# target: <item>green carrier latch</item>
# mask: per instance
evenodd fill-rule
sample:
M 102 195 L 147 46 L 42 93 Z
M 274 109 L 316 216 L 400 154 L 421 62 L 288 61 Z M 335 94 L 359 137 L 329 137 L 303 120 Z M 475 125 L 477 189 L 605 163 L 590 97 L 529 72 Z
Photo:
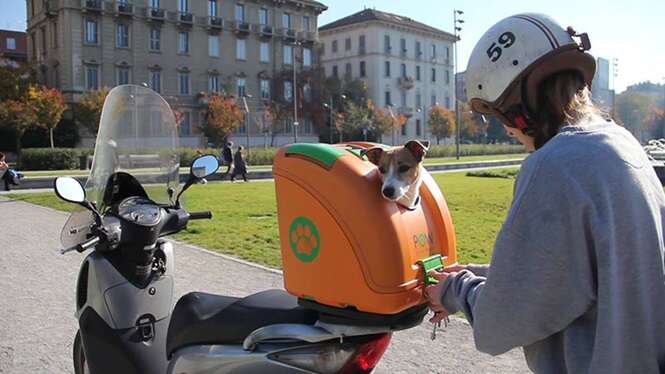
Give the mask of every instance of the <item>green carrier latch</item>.
M 434 277 L 428 274 L 430 271 L 443 269 L 443 259 L 441 255 L 437 254 L 424 259 L 418 261 L 418 264 L 423 268 L 425 285 L 427 286 L 437 284 L 438 280 Z

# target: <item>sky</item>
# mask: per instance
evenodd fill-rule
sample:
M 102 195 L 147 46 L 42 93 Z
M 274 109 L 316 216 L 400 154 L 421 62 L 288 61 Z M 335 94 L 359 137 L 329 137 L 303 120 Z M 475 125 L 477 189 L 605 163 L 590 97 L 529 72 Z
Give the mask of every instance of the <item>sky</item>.
M 665 83 L 665 18 L 665 0 L 563 0 L 549 1 L 521 0 L 476 0 L 472 1 L 456 0 L 448 1 L 436 0 L 319 0 L 330 8 L 319 17 L 319 24 L 323 25 L 368 7 L 405 16 L 449 32 L 453 30 L 453 9 L 462 10 L 464 23 L 458 48 L 460 71 L 465 70 L 470 52 L 483 33 L 496 22 L 509 15 L 525 12 L 537 12 L 549 14 L 564 26 L 572 26 L 579 32 L 588 32 L 592 45 L 591 54 L 611 60 L 616 58 L 618 62 L 616 82 L 610 82 L 620 93 L 628 85 L 648 80 L 657 83 Z M 25 30 L 26 18 L 26 0 L 0 0 L 0 29 Z

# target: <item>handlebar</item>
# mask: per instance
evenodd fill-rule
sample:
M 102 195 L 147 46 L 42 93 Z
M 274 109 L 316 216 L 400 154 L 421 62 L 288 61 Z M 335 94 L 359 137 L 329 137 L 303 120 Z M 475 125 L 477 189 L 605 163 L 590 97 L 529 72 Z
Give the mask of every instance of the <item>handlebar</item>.
M 80 253 L 81 253 L 96 245 L 100 242 L 100 237 L 96 236 L 95 236 L 91 238 L 82 243 L 76 245 L 72 247 L 64 249 L 61 250 L 61 254 L 65 254 L 74 250 Z
M 203 219 L 210 219 L 212 218 L 212 214 L 211 211 L 203 211 L 199 212 L 193 212 L 189 213 L 189 218 L 190 220 Z

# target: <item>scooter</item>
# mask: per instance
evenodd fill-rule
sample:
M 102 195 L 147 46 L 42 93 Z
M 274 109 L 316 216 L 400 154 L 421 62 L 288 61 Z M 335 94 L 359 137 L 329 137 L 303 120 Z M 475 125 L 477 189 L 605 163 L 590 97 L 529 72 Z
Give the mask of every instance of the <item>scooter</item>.
M 93 251 L 81 263 L 76 290 L 76 315 L 80 326 L 74 341 L 73 357 L 75 373 L 367 373 L 375 368 L 389 344 L 392 332 L 420 324 L 427 311 L 425 307 L 399 314 L 390 319 L 376 318 L 351 312 L 346 315 L 330 314 L 324 309 L 303 307 L 295 297 L 282 290 L 268 290 L 242 298 L 193 292 L 183 296 L 172 311 L 174 280 L 174 247 L 164 236 L 174 234 L 186 228 L 191 219 L 211 219 L 211 212 L 186 212 L 179 199 L 189 187 L 217 171 L 219 164 L 213 155 L 203 155 L 192 162 L 189 175 L 180 188 L 179 163 L 177 155 L 177 126 L 170 107 L 158 94 L 144 87 L 125 85 L 112 89 L 104 103 L 92 168 L 85 187 L 75 178 L 58 177 L 53 187 L 60 199 L 80 205 L 84 209 L 73 213 L 65 225 L 61 239 L 66 248 L 61 253 Z

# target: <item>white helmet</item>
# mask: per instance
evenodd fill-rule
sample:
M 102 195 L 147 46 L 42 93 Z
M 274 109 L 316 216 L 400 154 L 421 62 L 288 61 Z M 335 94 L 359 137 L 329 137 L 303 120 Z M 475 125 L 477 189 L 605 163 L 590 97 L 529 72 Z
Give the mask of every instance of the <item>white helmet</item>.
M 586 83 L 590 88 L 596 66 L 594 57 L 586 52 L 590 47 L 588 36 L 584 34 L 578 34 L 571 28 L 563 29 L 554 19 L 542 14 L 526 13 L 511 16 L 500 21 L 490 28 L 481 38 L 472 51 L 466 72 L 467 91 L 470 104 L 473 110 L 481 113 L 496 114 L 497 108 L 501 108 L 507 99 L 519 99 L 528 112 L 535 109 L 536 99 L 535 91 L 539 83 L 552 74 L 566 70 L 578 70 L 582 75 Z M 580 43 L 574 40 L 573 36 L 580 37 Z

